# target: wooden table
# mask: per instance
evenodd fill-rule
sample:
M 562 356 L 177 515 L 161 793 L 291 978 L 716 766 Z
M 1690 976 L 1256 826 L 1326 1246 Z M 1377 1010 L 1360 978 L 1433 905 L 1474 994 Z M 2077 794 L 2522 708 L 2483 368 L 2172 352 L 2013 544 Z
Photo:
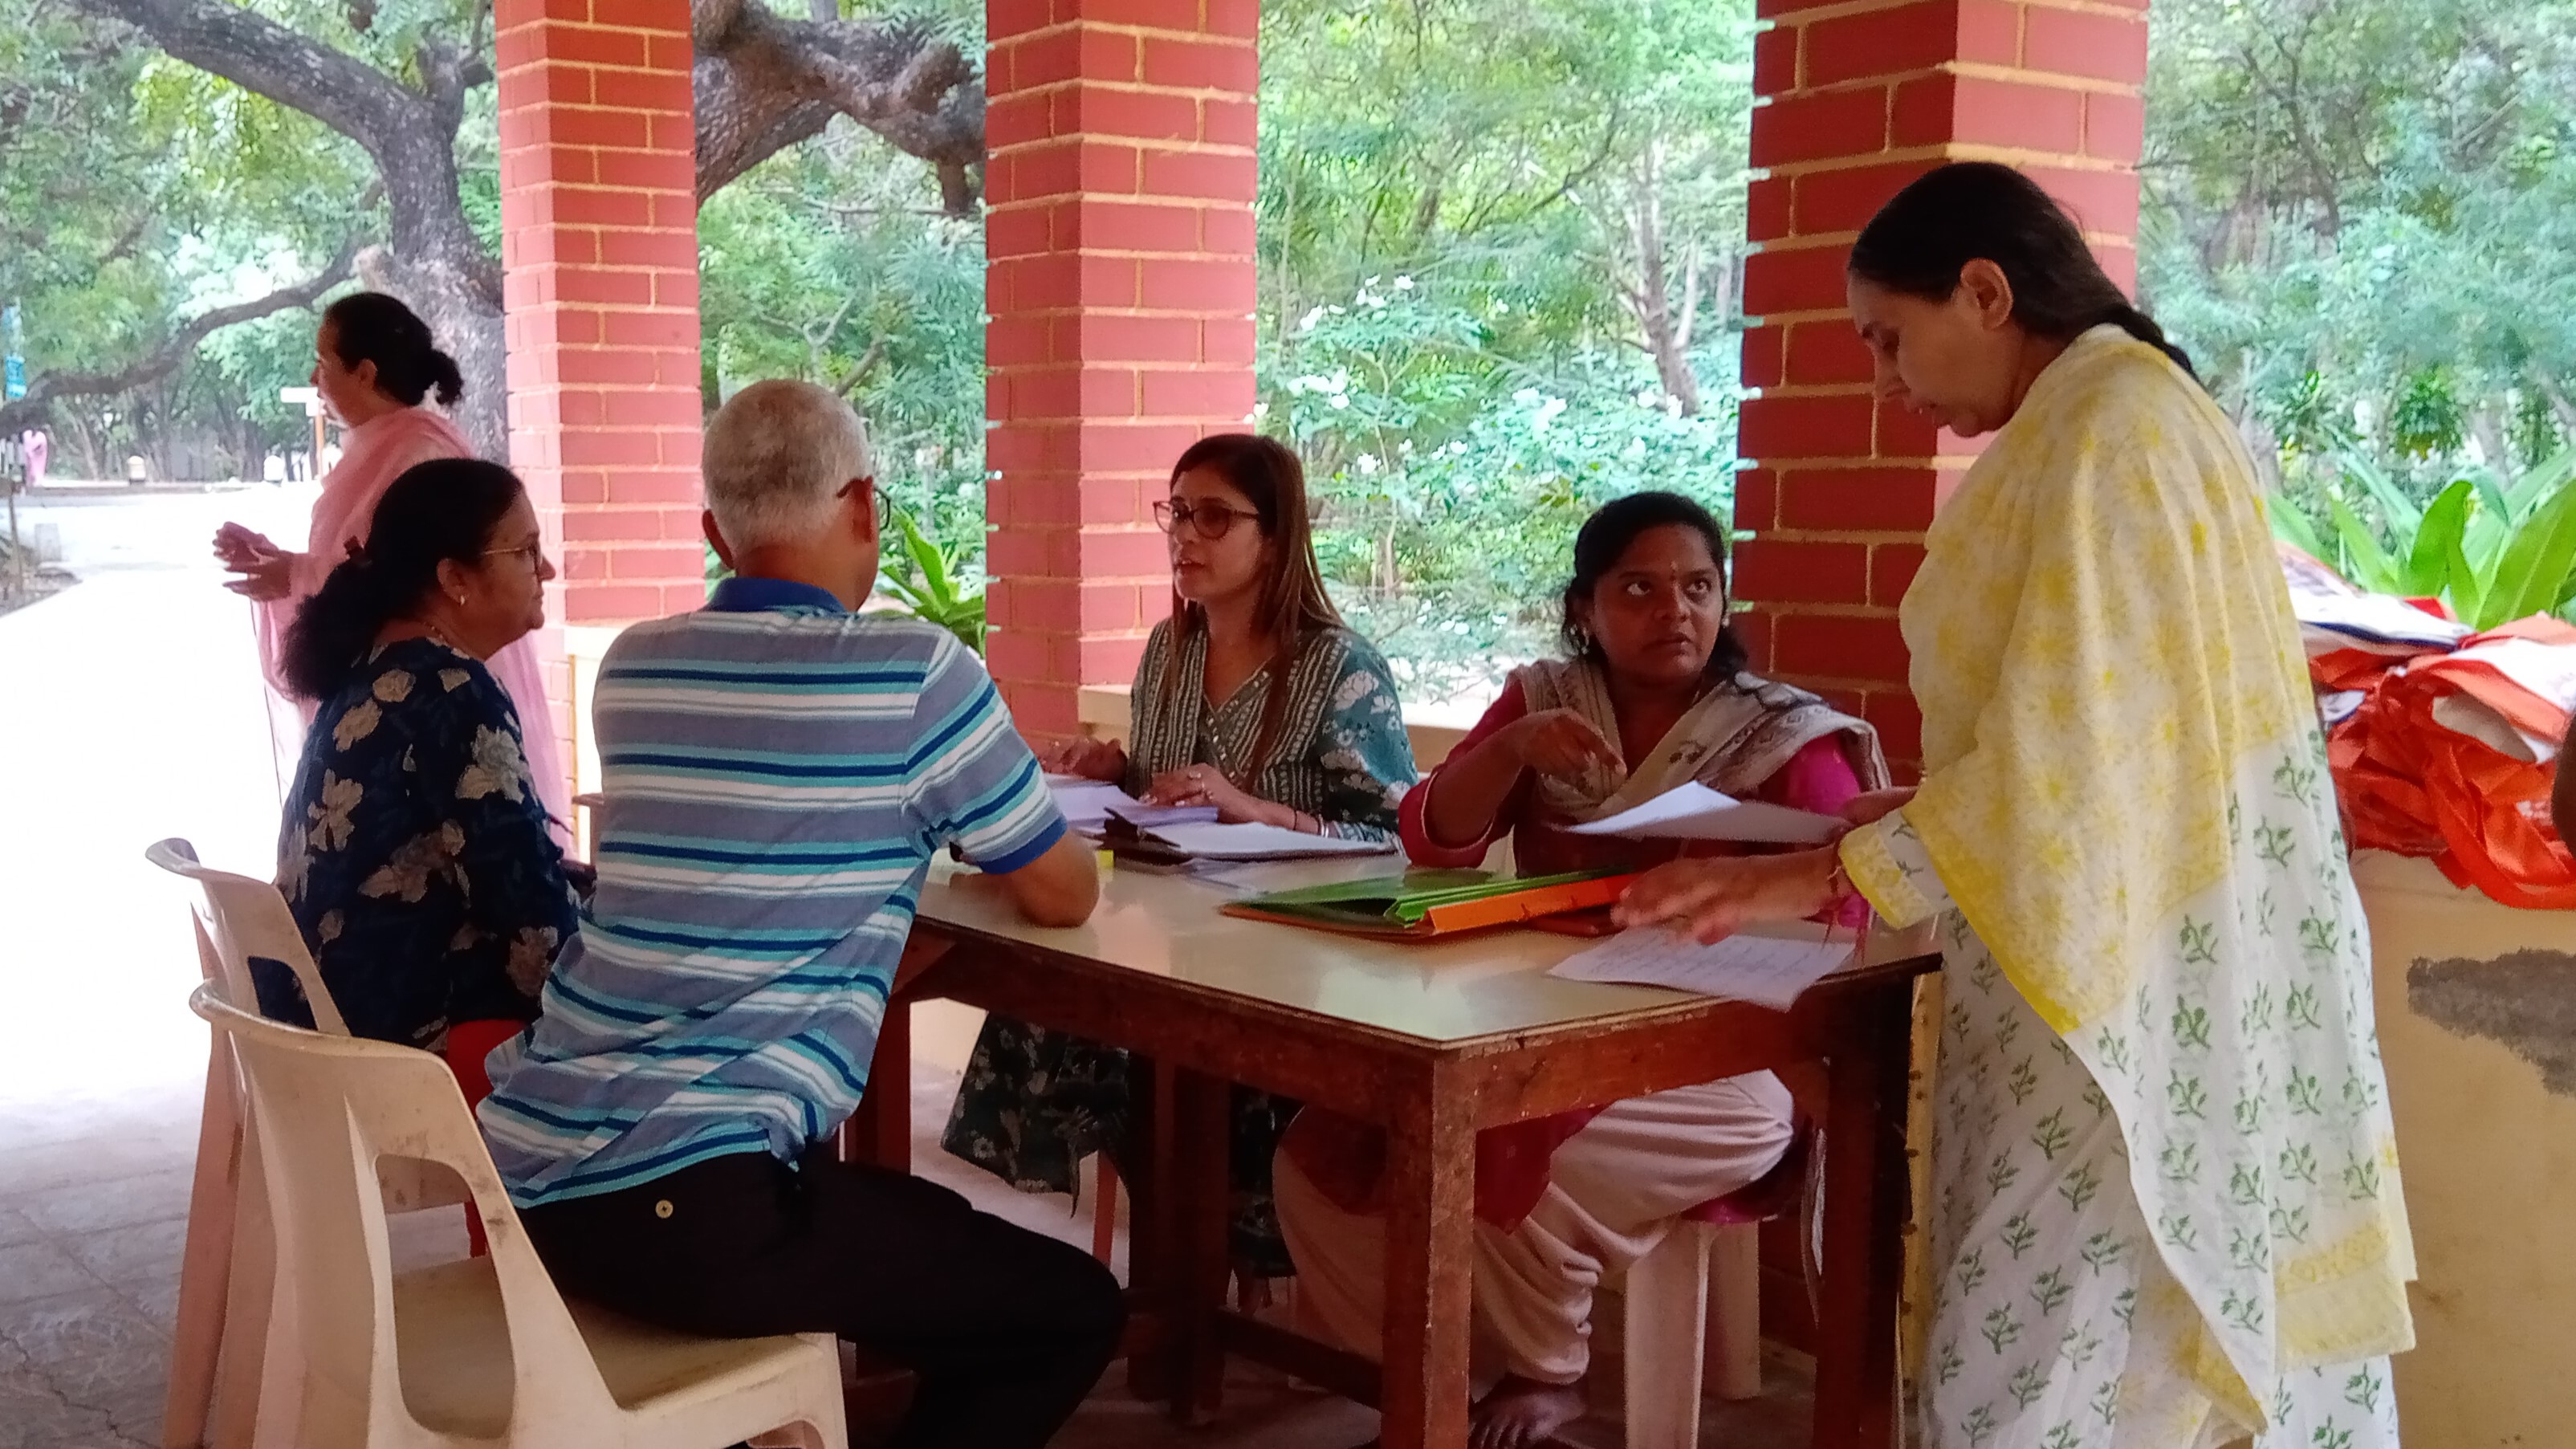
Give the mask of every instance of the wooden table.
M 1168 1083 L 1171 1101 L 1149 1103 L 1157 1141 L 1138 1144 L 1130 1276 L 1142 1343 L 1158 1349 L 1165 1371 L 1151 1379 L 1184 1418 L 1212 1403 L 1225 1352 L 1241 1352 L 1381 1408 L 1386 1449 L 1463 1445 L 1467 1424 L 1473 1141 L 1479 1129 L 1799 1061 L 1823 1060 L 1830 1075 L 1814 1447 L 1884 1449 L 1893 1442 L 1910 1006 L 1913 980 L 1933 965 L 1928 933 L 1876 933 L 1862 959 L 1809 990 L 1790 1014 L 1665 990 L 1562 980 L 1545 972 L 1585 942 L 1524 930 L 1432 943 L 1369 941 L 1220 916 L 1227 891 L 1186 877 L 1111 871 L 1093 920 L 1069 931 L 1027 926 L 991 882 L 941 863 L 924 888 L 915 940 L 948 945 L 904 999 L 950 998 L 1129 1049 L 1157 1065 L 1137 1079 Z M 1226 1092 L 1237 1081 L 1380 1125 L 1388 1132 L 1387 1309 L 1383 1366 L 1226 1310 Z M 909 1165 L 908 1030 L 901 1007 L 890 1012 L 865 1111 L 878 1160 Z M 1266 868 L 1264 889 L 1388 871 L 1395 863 L 1383 859 Z

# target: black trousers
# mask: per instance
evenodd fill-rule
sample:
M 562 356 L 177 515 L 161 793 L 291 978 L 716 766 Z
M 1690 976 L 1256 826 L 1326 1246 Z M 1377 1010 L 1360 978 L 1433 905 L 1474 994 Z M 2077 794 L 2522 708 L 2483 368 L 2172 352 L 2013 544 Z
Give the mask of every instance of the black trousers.
M 888 1449 L 1034 1449 L 1045 1444 L 1097 1382 L 1115 1352 L 1126 1314 L 1115 1277 L 1083 1251 L 977 1211 L 951 1189 L 877 1167 L 839 1163 L 818 1149 L 794 1168 L 757 1152 L 720 1157 L 629 1189 L 532 1208 L 522 1215 L 542 1259 L 565 1291 L 634 1317 L 683 1331 L 735 1338 L 795 1332 L 831 1332 L 917 1374 L 916 1398 Z

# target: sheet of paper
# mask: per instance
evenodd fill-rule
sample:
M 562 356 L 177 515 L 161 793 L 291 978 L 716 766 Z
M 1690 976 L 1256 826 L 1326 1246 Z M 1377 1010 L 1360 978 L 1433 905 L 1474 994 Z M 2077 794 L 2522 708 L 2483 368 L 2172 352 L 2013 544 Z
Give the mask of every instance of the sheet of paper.
M 1743 801 L 1691 781 L 1608 818 L 1568 827 L 1571 834 L 1716 840 L 1750 843 L 1818 844 L 1832 839 L 1842 825 L 1832 817 L 1759 802 Z
M 1115 808 L 1123 811 L 1145 809 L 1140 803 L 1114 784 L 1071 777 L 1048 775 L 1046 780 L 1056 804 L 1066 817 L 1069 827 L 1079 833 L 1096 835 L 1104 828 L 1109 810 Z
M 1378 843 L 1314 835 L 1258 823 L 1219 824 L 1201 823 L 1160 826 L 1149 832 L 1154 839 L 1199 859 L 1242 861 L 1279 860 L 1318 856 L 1381 854 L 1391 847 Z
M 1569 979 L 1660 986 L 1786 1010 L 1807 987 L 1851 958 L 1853 942 L 1737 934 L 1710 946 L 1659 928 L 1631 929 L 1560 963 L 1549 974 Z

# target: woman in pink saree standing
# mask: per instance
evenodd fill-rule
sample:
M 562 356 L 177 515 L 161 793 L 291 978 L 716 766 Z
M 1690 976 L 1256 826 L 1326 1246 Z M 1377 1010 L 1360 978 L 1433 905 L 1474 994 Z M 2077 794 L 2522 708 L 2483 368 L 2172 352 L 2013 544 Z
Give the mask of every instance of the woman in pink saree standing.
M 455 361 L 435 346 L 428 327 L 398 299 L 379 293 L 359 291 L 329 305 L 316 336 L 316 360 L 311 379 L 327 410 L 343 424 L 343 455 L 323 479 L 303 552 L 289 551 L 237 522 L 224 525 L 213 538 L 216 558 L 237 576 L 226 586 L 253 601 L 262 668 L 268 684 L 281 779 L 292 771 L 315 707 L 288 692 L 280 671 L 281 643 L 298 607 L 368 534 L 378 502 L 395 479 L 415 464 L 436 459 L 473 457 L 471 444 L 442 414 L 425 405 L 433 393 L 441 406 L 453 405 L 464 387 Z M 510 696 L 520 718 L 530 771 L 559 833 L 570 818 L 569 780 L 562 766 L 533 640 L 523 637 L 489 658 L 488 667 Z

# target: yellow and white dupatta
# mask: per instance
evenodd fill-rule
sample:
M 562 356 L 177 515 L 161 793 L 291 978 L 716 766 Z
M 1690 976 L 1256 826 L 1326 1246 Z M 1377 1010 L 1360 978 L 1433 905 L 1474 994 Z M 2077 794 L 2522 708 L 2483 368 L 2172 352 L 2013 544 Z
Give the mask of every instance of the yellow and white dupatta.
M 2127 1146 L 2128 1172 L 2163 1263 L 2196 1307 L 2200 1334 L 2175 1367 L 2247 1429 L 2267 1424 L 2276 1385 L 2292 1370 L 2400 1351 L 2413 1341 L 2404 1287 L 2414 1270 L 2372 1020 L 2368 931 L 2353 886 L 2297 635 L 2247 458 L 2215 404 L 2164 355 L 2108 325 L 2088 332 L 2046 369 L 1937 520 L 1901 617 L 1924 721 L 1925 783 L 1905 811 L 1846 839 L 1844 864 L 1883 915 L 1905 924 L 1938 906 L 1906 878 L 1898 852 L 1927 856 L 1947 896 L 2036 1014 L 2066 1042 L 2110 1099 Z

